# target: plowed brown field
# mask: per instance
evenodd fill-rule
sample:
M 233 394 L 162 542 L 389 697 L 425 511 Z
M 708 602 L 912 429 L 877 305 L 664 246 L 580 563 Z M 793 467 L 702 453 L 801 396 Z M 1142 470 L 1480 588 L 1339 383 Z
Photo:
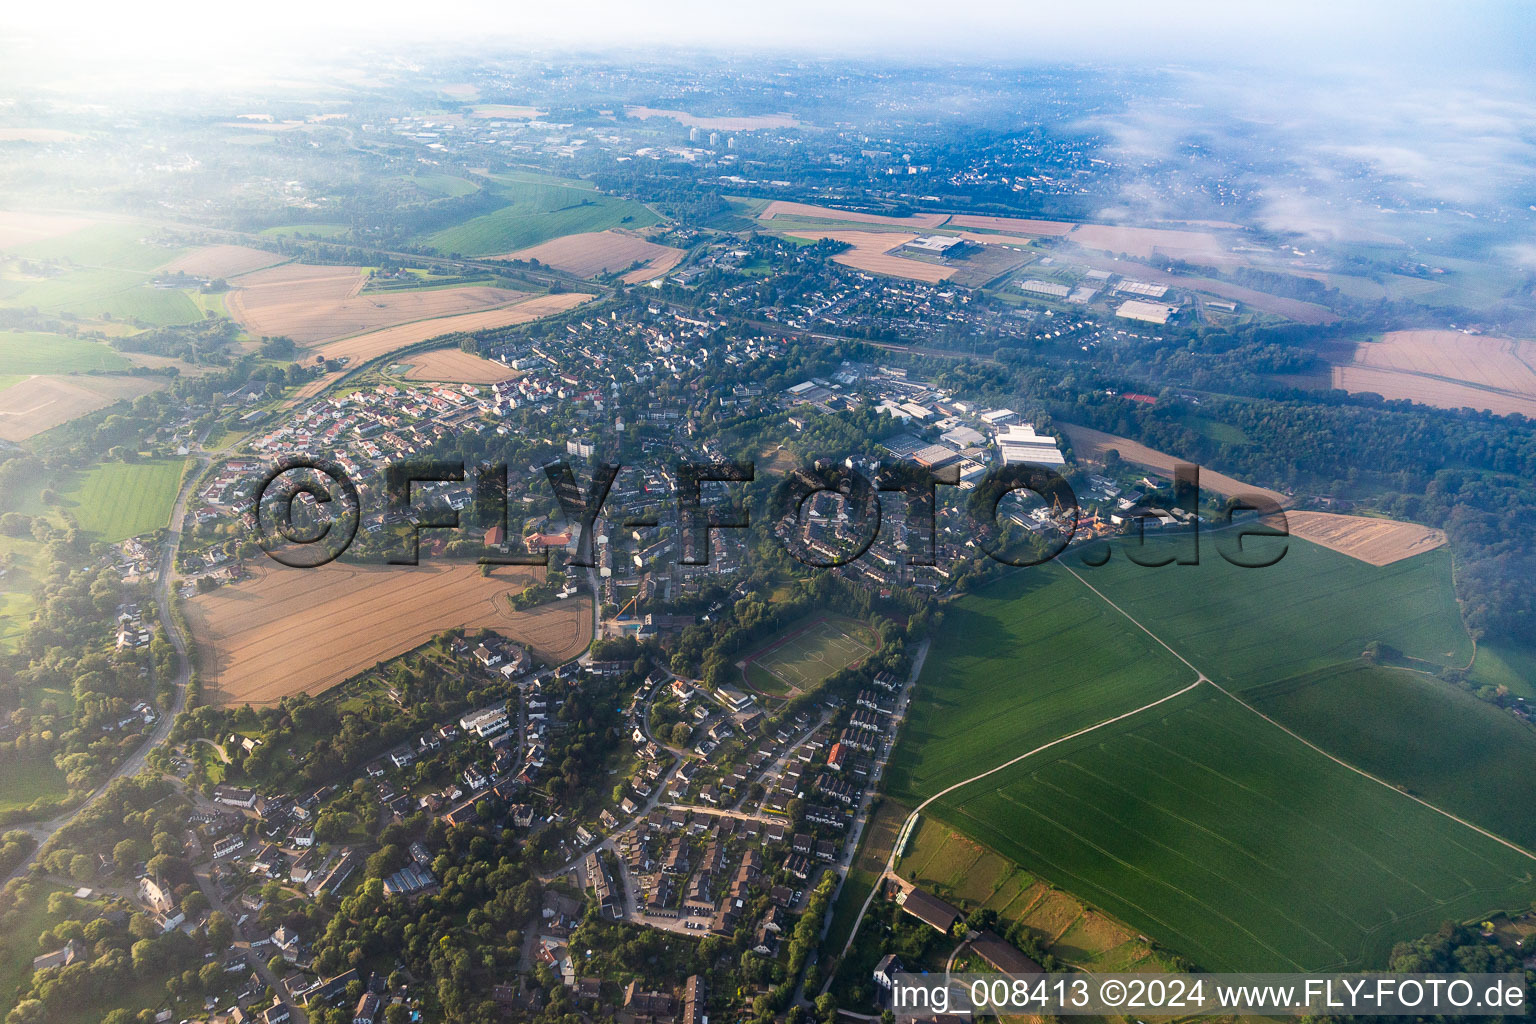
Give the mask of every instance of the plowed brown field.
M 283 262 L 286 258 L 281 255 L 249 247 L 234 245 L 215 245 L 201 248 L 186 254 L 161 268 L 161 273 L 183 272 L 191 275 L 215 278 L 232 278 Z
M 864 213 L 786 201 L 773 201 L 759 215 L 758 220 L 768 221 L 778 216 L 830 220 L 852 223 L 860 223 L 924 229 L 938 227 L 948 219 L 947 214 L 920 214 L 903 217 L 888 216 Z

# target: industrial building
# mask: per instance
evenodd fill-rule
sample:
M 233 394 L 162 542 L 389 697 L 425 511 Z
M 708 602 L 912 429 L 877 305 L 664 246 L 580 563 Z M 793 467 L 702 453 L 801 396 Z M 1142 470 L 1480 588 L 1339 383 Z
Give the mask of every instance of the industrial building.
M 996 437 L 1003 465 L 1028 464 L 1044 466 L 1060 466 L 1066 463 L 1054 437 L 1037 434 L 1031 424 L 1015 424 L 1009 426 Z

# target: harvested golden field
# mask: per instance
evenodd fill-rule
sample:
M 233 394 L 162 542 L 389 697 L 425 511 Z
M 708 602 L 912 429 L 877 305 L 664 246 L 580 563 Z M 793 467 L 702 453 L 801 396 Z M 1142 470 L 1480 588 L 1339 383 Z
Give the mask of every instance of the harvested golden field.
M 107 376 L 98 375 L 35 375 L 0 391 L 0 440 L 18 442 L 73 419 L 123 400 L 135 398 L 165 386 L 168 381 L 162 377 Z
M 1388 399 L 1406 399 L 1442 408 L 1470 407 L 1503 415 L 1517 413 L 1536 418 L 1536 342 L 1472 335 L 1446 330 L 1411 330 L 1386 333 L 1381 341 L 1358 344 L 1351 363 L 1334 367 L 1334 386 L 1353 393 L 1373 391 Z
M 251 273 L 237 280 L 238 288 L 225 299 L 231 316 L 255 336 L 288 336 L 302 346 L 415 321 L 501 307 L 525 297 L 524 292 L 485 286 L 361 294 L 366 274 L 362 268 L 289 264 Z
M 1106 451 L 1115 450 L 1123 460 L 1152 470 L 1162 476 L 1172 478 L 1174 464 L 1182 460 L 1129 439 L 1085 427 L 1058 422 L 1054 424 L 1068 437 L 1078 458 L 1101 459 Z M 1200 470 L 1199 479 L 1201 489 L 1226 496 L 1245 495 L 1262 495 L 1283 506 L 1290 500 L 1286 496 L 1278 492 L 1251 485 L 1202 466 Z
M 592 299 L 593 295 L 577 292 L 563 292 L 537 296 L 517 303 L 483 311 L 416 321 L 348 337 L 314 346 L 315 353 L 329 359 L 348 358 L 353 365 L 382 356 L 406 346 L 456 332 L 468 332 L 517 325 L 565 311 Z
M 1064 222 L 991 216 L 957 214 L 950 217 L 946 226 L 961 228 L 970 228 L 1038 236 L 1058 236 L 1065 235 L 1072 231 L 1076 225 L 1072 222 Z
M 936 283 L 946 280 L 957 272 L 956 267 L 930 263 L 897 255 L 890 251 L 911 241 L 916 235 L 897 232 L 844 231 L 837 230 L 809 233 L 797 230 L 789 234 L 793 236 L 813 240 L 824 238 L 847 243 L 854 248 L 833 257 L 835 262 L 872 273 Z
M 196 638 L 206 697 L 213 704 L 269 704 L 298 693 L 318 694 L 363 670 L 413 648 L 448 628 L 490 628 L 531 647 L 541 659 L 558 664 L 582 652 L 591 639 L 592 613 L 588 598 L 574 598 L 515 613 L 506 599 L 543 574 L 543 569 L 504 567 L 483 578 L 477 565 L 424 562 L 418 566 L 353 566 L 334 563 L 314 569 L 262 568 L 253 580 L 196 596 L 187 602 L 188 621 Z
M 1293 536 L 1315 543 L 1372 565 L 1383 566 L 1443 546 L 1448 540 L 1443 531 L 1408 522 L 1346 515 L 1316 511 L 1287 511 L 1285 517 L 1289 533 Z
M 1214 235 L 1204 232 L 1089 224 L 1079 224 L 1066 236 L 1067 240 L 1087 248 L 1125 254 L 1138 259 L 1149 259 L 1159 255 L 1197 262 L 1224 262 L 1229 258 L 1222 244 Z
M 662 118 L 675 120 L 686 126 L 719 131 L 748 131 L 767 128 L 784 128 L 797 127 L 801 122 L 791 114 L 728 116 L 697 116 L 678 110 L 652 108 L 644 106 L 625 106 L 625 115 L 639 119 Z
M 94 222 L 83 217 L 14 211 L 0 211 L 0 250 L 66 234 L 88 226 Z
M 456 348 L 447 348 L 409 356 L 409 369 L 404 375 L 407 379 L 424 381 L 454 383 L 488 384 L 518 377 L 520 373 L 497 361 L 485 359 Z
M 895 217 L 841 210 L 832 208 L 786 201 L 773 201 L 758 216 L 758 220 L 769 221 L 778 216 L 799 218 L 832 220 L 850 223 L 877 224 L 890 226 L 926 229 L 935 228 L 945 223 L 948 218 L 946 214 L 920 214 L 903 217 Z
M 162 273 L 173 273 L 180 272 L 196 276 L 215 278 L 232 278 L 283 262 L 287 259 L 281 255 L 240 245 L 214 245 L 204 247 L 188 253 L 161 268 Z
M 496 258 L 539 262 L 550 267 L 585 278 L 591 278 L 628 267 L 638 261 L 644 261 L 645 265 L 624 276 L 625 283 L 640 283 L 665 273 L 677 264 L 684 255 L 683 251 L 654 243 L 634 235 L 609 230 L 568 235 Z

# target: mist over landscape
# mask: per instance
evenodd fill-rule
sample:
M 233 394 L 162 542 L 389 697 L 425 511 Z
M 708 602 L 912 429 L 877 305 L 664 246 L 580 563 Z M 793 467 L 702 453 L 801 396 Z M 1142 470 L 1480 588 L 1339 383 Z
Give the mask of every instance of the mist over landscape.
M 257 11 L 192 4 L 9 6 L 0 16 L 0 1016 L 5 1024 L 536 1022 L 540 1024 L 792 1024 L 962 1020 L 923 986 L 977 975 L 1019 1001 L 974 1010 L 1001 1018 L 1350 1016 L 1382 1009 L 1306 995 L 1335 975 L 1454 978 L 1481 995 L 1479 1017 L 1518 1016 L 1536 973 L 1536 219 L 1536 105 L 1530 8 L 1512 3 L 1094 5 L 789 3 L 762 10 L 707 4 L 281 3 Z M 1268 1003 L 1216 985 L 1251 973 L 1282 976 Z M 1440 1002 L 1389 1004 L 1396 1021 L 1472 1015 Z

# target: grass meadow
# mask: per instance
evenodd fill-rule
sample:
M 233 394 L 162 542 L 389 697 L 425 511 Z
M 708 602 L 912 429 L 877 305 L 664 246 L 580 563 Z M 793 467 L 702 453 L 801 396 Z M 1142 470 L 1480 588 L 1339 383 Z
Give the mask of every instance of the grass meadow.
M 184 463 L 178 460 L 154 460 L 137 463 L 103 463 L 80 475 L 62 495 L 75 505 L 72 510 L 82 529 L 105 542 L 116 542 L 167 526 L 179 487 Z
M 470 256 L 500 255 L 569 234 L 618 228 L 639 229 L 659 223 L 660 218 L 642 204 L 605 195 L 586 185 L 561 183 L 558 179 L 529 179 L 525 177 L 499 177 L 491 188 L 508 202 L 504 207 L 415 240 L 439 251 Z
M 104 371 L 127 369 L 131 364 L 124 356 L 101 342 L 72 338 L 60 335 L 34 332 L 10 332 L 0 334 L 0 367 L 4 367 L 8 375 L 55 374 L 97 370 Z
M 64 235 L 15 247 L 9 255 L 51 263 L 57 273 L 47 278 L 22 278 L 14 276 L 0 281 L 0 305 L 23 308 L 35 306 L 44 313 L 70 313 L 89 318 L 105 316 L 123 320 L 135 320 L 157 326 L 191 322 L 201 319 L 203 313 L 184 290 L 155 288 L 150 282 L 154 270 L 177 258 L 185 249 L 156 244 L 151 240 L 152 230 L 142 225 L 113 223 L 92 225 Z

